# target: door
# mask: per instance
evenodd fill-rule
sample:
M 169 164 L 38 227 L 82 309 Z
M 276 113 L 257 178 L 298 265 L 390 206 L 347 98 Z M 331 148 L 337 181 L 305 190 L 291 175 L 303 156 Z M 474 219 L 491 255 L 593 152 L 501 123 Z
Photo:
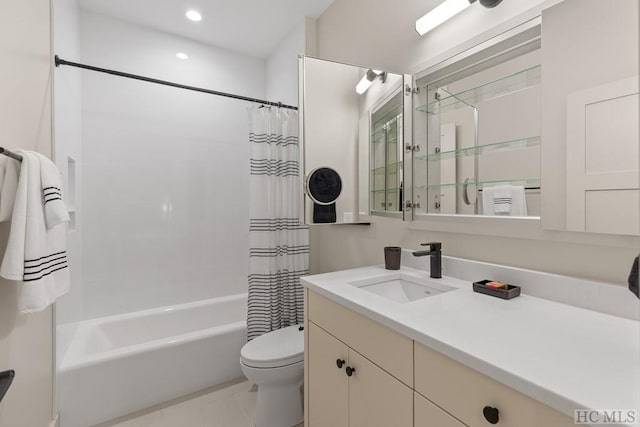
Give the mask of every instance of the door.
M 348 350 L 347 346 L 313 323 L 309 321 L 308 332 L 308 381 L 307 388 L 309 407 L 308 412 L 309 427 L 349 427 L 349 409 L 348 378 L 345 372 L 348 359 Z M 343 367 L 339 367 L 337 361 L 345 361 L 340 363 Z
M 414 412 L 415 410 L 415 427 L 465 427 L 465 425 L 450 415 L 428 400 L 417 393 L 415 393 Z
M 349 349 L 349 367 L 355 370 L 349 378 L 349 427 L 413 427 L 413 391 L 398 380 L 375 365 L 367 359 L 352 349 Z M 337 426 L 338 424 L 326 424 L 325 426 Z

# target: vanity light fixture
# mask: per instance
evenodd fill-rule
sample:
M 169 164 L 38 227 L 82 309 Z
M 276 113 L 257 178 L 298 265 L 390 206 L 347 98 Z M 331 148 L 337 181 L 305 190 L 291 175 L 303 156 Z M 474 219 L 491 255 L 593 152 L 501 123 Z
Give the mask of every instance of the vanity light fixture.
M 188 55 L 182 52 L 178 52 L 176 55 L 176 57 L 182 60 L 187 60 L 189 58 Z
M 467 8 L 477 0 L 446 0 L 416 21 L 415 28 L 419 35 L 423 35 L 440 25 Z M 488 8 L 492 8 L 498 5 L 503 0 L 479 0 L 480 4 Z
M 378 70 L 368 69 L 365 74 L 359 82 L 356 87 L 356 92 L 361 95 L 365 93 L 369 88 L 372 84 L 375 79 L 379 78 L 383 84 L 386 80 L 387 73 L 383 71 Z
M 197 22 L 201 21 L 202 20 L 202 16 L 198 11 L 194 10 L 188 10 L 186 13 L 186 17 L 191 20 Z

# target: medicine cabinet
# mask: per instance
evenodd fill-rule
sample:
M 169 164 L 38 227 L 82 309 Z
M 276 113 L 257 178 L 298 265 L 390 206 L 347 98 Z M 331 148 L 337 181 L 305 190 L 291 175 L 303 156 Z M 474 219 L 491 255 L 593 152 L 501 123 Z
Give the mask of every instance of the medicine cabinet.
M 304 174 L 319 166 L 341 165 L 344 185 L 335 222 L 366 222 L 378 214 L 423 224 L 491 224 L 493 231 L 511 217 L 507 230 L 538 229 L 639 236 L 640 230 L 640 183 L 638 117 L 639 78 L 638 1 L 620 0 L 615 8 L 593 0 L 564 0 L 492 37 L 467 43 L 470 48 L 452 48 L 452 55 L 432 59 L 432 64 L 417 74 L 405 76 L 309 58 L 304 58 L 303 89 Z M 365 78 L 371 88 L 359 95 L 354 88 Z M 310 214 L 306 213 L 306 223 L 312 223 Z M 308 199 L 305 211 L 312 211 Z
M 452 59 L 450 64 L 425 70 L 416 77 L 413 89 L 414 109 L 413 196 L 415 204 L 414 220 L 429 214 L 534 217 L 540 216 L 541 177 L 540 172 L 540 126 L 541 78 L 540 27 L 536 26 L 520 36 L 497 41 L 493 45 L 474 53 L 468 52 Z

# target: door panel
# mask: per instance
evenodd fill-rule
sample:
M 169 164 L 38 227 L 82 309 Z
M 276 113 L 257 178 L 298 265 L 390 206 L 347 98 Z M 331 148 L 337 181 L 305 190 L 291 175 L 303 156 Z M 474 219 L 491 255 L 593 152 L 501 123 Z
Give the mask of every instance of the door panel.
M 349 423 L 348 378 L 344 371 L 348 360 L 348 350 L 347 346 L 310 321 L 307 332 L 309 349 L 308 356 L 308 381 L 307 388 L 309 407 L 308 412 L 309 427 L 348 427 Z M 345 360 L 345 365 L 339 369 L 336 363 L 338 359 Z
M 349 416 L 349 427 L 413 427 L 413 391 L 396 379 L 353 350 L 349 348 L 349 366 L 356 370 L 349 379 L 349 397 L 350 407 Z

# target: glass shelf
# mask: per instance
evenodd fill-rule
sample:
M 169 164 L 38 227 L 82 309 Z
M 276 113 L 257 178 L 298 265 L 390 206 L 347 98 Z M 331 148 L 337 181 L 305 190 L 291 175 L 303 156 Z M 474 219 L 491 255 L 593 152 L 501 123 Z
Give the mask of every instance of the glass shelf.
M 390 137 L 386 139 L 384 138 L 384 134 L 383 137 L 379 138 L 375 138 L 373 141 L 374 144 L 386 143 L 389 144 L 397 144 L 398 141 L 396 136 Z
M 371 172 L 375 175 L 383 174 L 387 173 L 390 174 L 397 173 L 398 171 L 398 167 L 403 162 L 394 162 L 384 166 L 372 169 Z
M 465 103 L 474 104 L 491 98 L 520 90 L 539 84 L 541 79 L 541 66 L 537 65 L 506 76 L 502 78 L 485 83 L 478 86 L 433 100 L 417 107 L 416 110 L 429 113 L 435 114 L 446 111 L 444 109 L 455 109 L 467 106 Z M 428 88 L 422 88 L 429 93 Z
M 493 152 L 502 151 L 507 151 L 533 147 L 540 145 L 540 136 L 530 136 L 532 137 L 527 137 L 504 141 L 497 142 L 471 147 L 467 147 L 454 150 L 445 151 L 421 155 L 416 157 L 416 159 L 426 159 L 430 161 L 457 158 L 465 156 L 471 156 Z
M 371 190 L 371 193 L 382 193 L 386 192 L 390 193 L 394 193 L 402 189 L 400 188 L 386 188 L 388 189 Z
M 483 181 L 471 181 L 466 184 L 472 186 L 472 185 L 481 186 L 487 184 L 498 184 L 503 183 L 518 184 L 539 183 L 541 178 L 522 178 L 518 179 L 491 180 Z M 446 187 L 453 187 L 464 186 L 465 184 L 464 182 L 458 182 L 454 183 L 437 184 L 425 185 L 421 185 L 414 187 L 417 189 L 432 189 Z

